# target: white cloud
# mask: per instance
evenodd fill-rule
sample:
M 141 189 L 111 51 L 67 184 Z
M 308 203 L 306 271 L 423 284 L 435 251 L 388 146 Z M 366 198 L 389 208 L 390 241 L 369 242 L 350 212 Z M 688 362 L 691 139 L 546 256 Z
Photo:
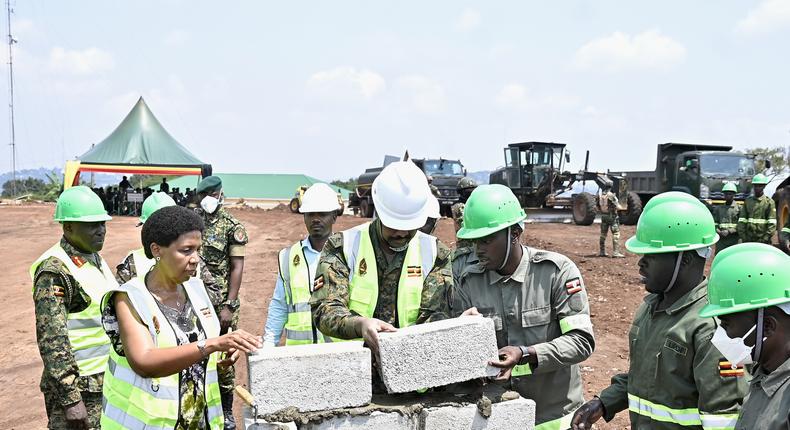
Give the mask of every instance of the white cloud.
M 529 100 L 528 97 L 528 92 L 526 87 L 520 84 L 508 84 L 503 87 L 497 95 L 495 100 L 497 104 L 503 107 L 510 108 L 523 109 L 528 107 Z
M 309 89 L 318 93 L 325 95 L 335 96 L 343 98 L 348 97 L 361 97 L 367 100 L 371 99 L 385 90 L 386 86 L 386 81 L 382 76 L 375 72 L 364 69 L 359 70 L 353 67 L 347 66 L 340 66 L 329 70 L 321 71 L 314 73 L 308 80 L 306 84 Z
M 457 19 L 455 25 L 458 30 L 465 31 L 470 31 L 476 29 L 480 24 L 481 19 L 480 14 L 477 10 L 470 8 L 466 8 Z
M 746 17 L 737 23 L 736 31 L 742 34 L 751 35 L 766 33 L 786 27 L 790 27 L 790 0 L 765 0 L 755 8 L 750 11 Z
M 589 70 L 603 70 L 611 72 L 638 69 L 668 69 L 685 60 L 686 50 L 682 44 L 656 30 L 649 30 L 633 36 L 620 32 L 616 32 L 611 35 L 592 40 L 580 48 L 575 54 L 574 63 L 577 68 Z
M 397 82 L 398 86 L 410 94 L 411 102 L 414 109 L 418 112 L 426 114 L 436 114 L 444 112 L 447 106 L 444 88 L 438 83 L 426 77 L 418 75 L 400 77 Z
M 178 29 L 174 29 L 167 33 L 164 38 L 164 45 L 171 47 L 177 47 L 185 45 L 191 38 L 191 34 L 184 30 Z
M 517 83 L 511 83 L 504 86 L 495 97 L 495 103 L 500 107 L 513 110 L 544 110 L 564 111 L 577 109 L 581 103 L 578 97 L 565 94 L 532 94 L 525 85 Z
M 70 73 L 76 75 L 91 75 L 111 70 L 114 68 L 115 64 L 111 54 L 98 48 L 93 47 L 82 50 L 68 50 L 60 47 L 56 47 L 51 50 L 49 58 L 49 65 L 52 70 L 56 72 Z

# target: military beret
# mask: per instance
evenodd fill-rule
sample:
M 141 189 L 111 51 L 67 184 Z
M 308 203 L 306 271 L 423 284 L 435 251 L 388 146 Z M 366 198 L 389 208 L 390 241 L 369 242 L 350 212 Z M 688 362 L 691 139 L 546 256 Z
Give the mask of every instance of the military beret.
M 197 193 L 211 193 L 220 190 L 222 187 L 222 183 L 221 179 L 217 176 L 209 176 L 201 180 L 197 187 Z

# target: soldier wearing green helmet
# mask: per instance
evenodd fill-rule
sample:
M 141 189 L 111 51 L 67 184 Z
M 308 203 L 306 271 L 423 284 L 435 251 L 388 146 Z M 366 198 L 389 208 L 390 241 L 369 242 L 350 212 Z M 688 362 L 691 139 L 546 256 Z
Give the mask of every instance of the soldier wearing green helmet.
M 630 252 L 643 255 L 638 264 L 649 294 L 636 312 L 629 334 L 629 372 L 615 375 L 610 386 L 597 397 L 583 405 L 573 417 L 573 430 L 588 429 L 602 417 L 609 421 L 622 410 L 629 409 L 632 429 L 732 429 L 736 421 L 740 403 L 748 387 L 743 376 L 721 374 L 719 368 L 722 357 L 710 341 L 716 329 L 715 320 L 700 318 L 698 314 L 705 304 L 707 281 L 704 276 L 705 265 L 713 245 L 719 240 L 710 211 L 696 197 L 680 192 L 667 192 L 654 197 L 645 206 L 638 222 L 636 234 L 625 243 Z
M 737 244 L 739 239 L 737 228 L 740 208 L 734 200 L 737 190 L 737 185 L 729 181 L 722 188 L 726 204 L 713 206 L 712 211 L 717 233 L 720 237 L 719 241 L 716 245 L 716 251 L 717 253 L 730 246 Z
M 579 270 L 570 259 L 562 255 L 521 245 L 520 239 L 526 214 L 510 188 L 497 184 L 479 186 L 469 197 L 464 211 L 463 226 L 457 233 L 458 238 L 473 241 L 474 254 L 460 270 L 454 266 L 455 286 L 452 305 L 453 314 L 478 314 L 494 319 L 500 360 L 489 364 L 500 369 L 497 379 L 509 389 L 516 391 L 524 397 L 537 400 L 536 429 L 567 429 L 574 410 L 583 404 L 583 388 L 579 364 L 592 354 L 595 344 L 586 290 Z
M 742 242 L 755 242 L 771 244 L 773 236 L 776 231 L 776 213 L 775 202 L 769 197 L 764 194 L 764 190 L 769 181 L 765 175 L 758 174 L 753 177 L 752 182 L 754 195 L 747 197 L 740 211 L 737 229 L 739 237 Z
M 30 267 L 32 282 L 38 347 L 44 366 L 40 387 L 43 392 L 50 429 L 98 429 L 101 412 L 103 377 L 108 358 L 110 342 L 100 323 L 100 303 L 102 294 L 118 286 L 109 267 L 98 253 L 103 247 L 106 230 L 104 222 L 110 219 L 100 198 L 88 187 L 77 186 L 65 190 L 57 200 L 54 220 L 62 224 L 63 235 L 60 241 L 43 253 Z
M 700 312 L 701 318 L 718 317 L 721 322 L 711 341 L 726 359 L 721 366 L 723 372 L 744 374 L 743 365 L 753 364 L 749 393 L 745 399 L 735 429 L 786 430 L 790 425 L 790 289 L 787 284 L 790 277 L 790 257 L 773 247 L 765 244 L 747 243 L 734 246 L 717 255 L 713 262 L 708 290 L 708 303 Z

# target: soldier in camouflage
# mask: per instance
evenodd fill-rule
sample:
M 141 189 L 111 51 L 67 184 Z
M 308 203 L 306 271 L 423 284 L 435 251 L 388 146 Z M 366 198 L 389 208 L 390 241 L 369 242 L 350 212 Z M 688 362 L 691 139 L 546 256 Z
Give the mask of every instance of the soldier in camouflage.
M 98 307 L 102 292 L 116 286 L 109 268 L 98 253 L 102 249 L 106 230 L 104 221 L 109 219 L 99 198 L 88 187 L 74 187 L 62 194 L 58 201 L 55 218 L 63 224 L 63 235 L 58 244 L 36 261 L 31 268 L 37 341 L 44 367 L 39 387 L 44 395 L 49 429 L 98 429 L 102 403 L 103 370 L 109 350 L 109 342 L 100 325 L 88 323 L 88 319 L 76 319 L 78 314 L 86 312 L 90 306 Z M 83 330 L 82 339 L 94 347 L 84 347 L 77 351 L 69 338 L 79 336 L 70 332 L 70 327 L 76 331 L 78 322 Z M 92 370 L 77 361 L 97 359 L 101 362 L 100 367 Z M 81 279 L 92 279 L 96 285 L 82 285 L 68 267 L 75 267 Z M 85 338 L 84 330 L 97 330 L 95 338 Z M 92 270 L 93 277 L 81 274 Z M 70 215 L 67 205 L 75 209 Z
M 451 212 L 454 222 L 455 232 L 457 233 L 463 225 L 463 216 L 465 205 L 472 192 L 477 188 L 478 184 L 473 178 L 467 176 L 460 179 L 457 185 L 457 191 L 459 195 L 459 201 L 451 206 Z M 465 239 L 457 238 L 455 248 L 452 255 L 452 261 L 453 273 L 459 273 L 461 269 L 465 266 L 468 259 L 473 256 L 474 250 L 472 241 Z
M 248 242 L 248 236 L 245 228 L 238 220 L 221 206 L 223 197 L 221 179 L 216 176 L 208 176 L 198 184 L 197 191 L 201 207 L 195 210 L 202 216 L 205 226 L 200 254 L 216 283 L 221 301 L 215 308 L 220 321 L 221 333 L 225 334 L 229 330 L 237 330 L 240 303 L 238 297 L 242 279 L 244 261 L 245 247 Z M 225 429 L 236 429 L 232 413 L 233 391 L 235 380 L 235 366 L 230 366 L 219 370 L 219 382 L 225 419 Z
M 725 199 L 725 205 L 717 205 L 712 207 L 712 212 L 717 232 L 721 238 L 716 245 L 716 254 L 728 247 L 737 244 L 739 239 L 737 228 L 740 208 L 734 200 L 735 195 L 737 192 L 737 186 L 733 183 L 726 183 L 723 188 L 723 192 Z
M 617 258 L 624 258 L 624 256 L 620 251 L 620 234 L 619 217 L 617 212 L 619 203 L 617 197 L 612 191 L 612 182 L 606 182 L 602 186 L 598 196 L 598 208 L 601 214 L 601 223 L 599 245 L 599 256 L 603 257 L 607 257 L 605 246 L 606 238 L 610 229 L 612 232 L 613 252 L 612 257 Z
M 771 244 L 773 236 L 776 230 L 776 210 L 774 200 L 764 194 L 765 187 L 768 183 L 768 179 L 762 174 L 756 174 L 752 181 L 754 195 L 747 197 L 740 211 L 738 221 L 737 232 L 741 242 L 755 242 Z

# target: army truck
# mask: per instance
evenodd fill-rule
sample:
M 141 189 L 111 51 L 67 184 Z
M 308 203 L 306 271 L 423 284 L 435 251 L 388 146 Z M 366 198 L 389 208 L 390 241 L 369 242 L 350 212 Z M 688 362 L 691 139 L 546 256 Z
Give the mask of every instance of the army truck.
M 778 185 L 776 190 L 773 195 L 773 198 L 776 204 L 777 218 L 777 233 L 779 246 L 786 253 L 790 254 L 790 249 L 786 248 L 782 236 L 782 230 L 790 216 L 790 177 L 786 178 Z
M 724 203 L 722 188 L 726 182 L 736 183 L 738 190 L 735 199 L 742 202 L 751 192 L 751 180 L 755 173 L 755 156 L 733 152 L 731 146 L 673 143 L 658 144 L 655 171 L 623 171 L 620 175 L 627 178 L 632 191 L 638 194 L 643 204 L 657 194 L 668 191 L 681 191 L 691 194 L 710 206 Z
M 460 199 L 457 189 L 458 182 L 465 176 L 467 172 L 460 160 L 455 160 L 440 158 L 424 158 L 418 159 L 410 158 L 407 153 L 402 159 L 410 159 L 431 179 L 432 183 L 438 190 L 441 215 L 450 216 L 450 207 Z M 373 216 L 375 209 L 371 194 L 372 183 L 385 166 L 401 159 L 398 157 L 387 155 L 381 167 L 367 168 L 357 179 L 357 188 L 350 194 L 348 206 L 356 215 L 369 218 Z

